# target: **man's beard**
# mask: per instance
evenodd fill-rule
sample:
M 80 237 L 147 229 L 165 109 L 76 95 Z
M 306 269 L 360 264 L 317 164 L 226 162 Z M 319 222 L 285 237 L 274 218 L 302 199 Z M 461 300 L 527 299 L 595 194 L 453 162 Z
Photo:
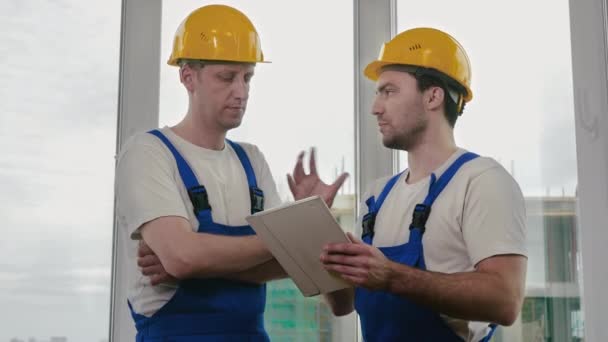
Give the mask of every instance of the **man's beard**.
M 405 133 L 382 139 L 384 146 L 388 148 L 409 151 L 419 144 L 420 140 L 427 128 L 428 123 L 427 122 L 422 115 L 419 115 L 413 127 L 409 128 Z

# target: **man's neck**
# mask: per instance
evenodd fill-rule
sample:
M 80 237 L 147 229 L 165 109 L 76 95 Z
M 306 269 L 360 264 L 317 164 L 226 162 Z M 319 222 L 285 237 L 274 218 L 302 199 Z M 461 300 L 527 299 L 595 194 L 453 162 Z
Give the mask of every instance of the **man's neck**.
M 226 131 L 215 129 L 201 121 L 196 119 L 196 116 L 188 113 L 182 121 L 175 126 L 171 127 L 172 131 L 179 136 L 189 142 L 200 147 L 213 150 L 223 150 L 226 135 Z
M 428 141 L 424 141 L 408 152 L 408 163 L 409 173 L 406 182 L 412 184 L 417 182 L 427 177 L 435 170 L 447 161 L 458 149 L 452 136 L 443 139 Z

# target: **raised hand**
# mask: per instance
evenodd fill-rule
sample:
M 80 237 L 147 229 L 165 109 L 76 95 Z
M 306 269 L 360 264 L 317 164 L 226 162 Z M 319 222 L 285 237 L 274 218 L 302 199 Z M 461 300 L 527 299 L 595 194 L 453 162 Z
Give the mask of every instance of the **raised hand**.
M 315 195 L 319 195 L 326 203 L 330 208 L 332 205 L 335 197 L 338 191 L 348 176 L 348 173 L 343 173 L 335 180 L 333 184 L 327 184 L 322 181 L 317 173 L 315 153 L 315 149 L 311 147 L 309 162 L 309 174 L 305 173 L 303 165 L 304 151 L 299 154 L 296 164 L 294 168 L 293 175 L 287 175 L 288 183 L 295 200 L 297 200 Z

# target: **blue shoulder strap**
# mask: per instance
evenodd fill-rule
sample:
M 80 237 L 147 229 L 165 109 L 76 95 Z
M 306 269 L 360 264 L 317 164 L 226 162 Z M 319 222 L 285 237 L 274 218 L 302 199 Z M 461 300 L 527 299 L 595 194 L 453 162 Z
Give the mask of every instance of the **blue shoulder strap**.
M 489 324 L 490 330 L 488 334 L 481 340 L 478 342 L 489 342 L 496 331 L 497 327 L 497 325 L 493 323 L 491 324 Z
M 165 136 L 158 130 L 153 130 L 148 132 L 149 133 L 156 136 L 164 143 L 174 156 L 181 178 L 186 188 L 193 207 L 194 214 L 198 217 L 199 214 L 204 213 L 211 220 L 210 212 L 211 208 L 206 190 L 204 186 L 200 185 L 194 173 L 186 161 L 166 136 Z
M 190 167 L 187 162 L 181 155 L 170 141 L 157 129 L 147 132 L 156 136 L 164 143 L 171 152 L 175 158 L 180 175 L 187 189 L 189 189 L 200 186 L 200 184 L 197 179 L 194 173 Z
M 424 204 L 431 205 L 443 190 L 453 177 L 463 164 L 469 161 L 478 157 L 478 155 L 474 153 L 470 152 L 466 152 L 457 159 L 441 176 L 437 181 L 435 181 L 436 177 L 433 173 L 431 176 L 431 183 L 429 189 L 429 193 L 425 199 Z
M 403 172 L 402 172 L 393 176 L 387 183 L 379 195 L 376 201 L 375 200 L 373 211 L 377 213 L 380 209 L 383 203 L 390 192 Z
M 199 183 L 194 173 L 186 161 L 167 137 L 162 134 L 159 130 L 153 130 L 147 133 L 152 134 L 159 138 L 167 147 L 171 152 L 175 158 L 180 176 L 186 187 L 196 215 L 202 211 L 211 209 L 205 187 Z M 257 187 L 256 176 L 250 161 L 245 151 L 240 145 L 229 140 L 227 141 L 235 151 L 245 171 L 249 187 L 251 204 L 251 212 L 254 213 L 264 210 L 264 195 L 262 190 Z
M 262 190 L 257 187 L 257 183 L 255 173 L 251 164 L 250 160 L 247 155 L 243 148 L 238 144 L 231 141 L 227 139 L 226 141 L 230 144 L 235 151 L 244 169 L 246 174 L 249 187 L 250 194 L 251 208 L 251 213 L 253 214 L 264 210 L 264 195 Z
M 446 171 L 441 176 L 437 181 L 435 173 L 431 174 L 431 179 L 428 193 L 423 203 L 417 204 L 414 210 L 412 222 L 409 229 L 419 228 L 424 233 L 426 222 L 430 214 L 432 204 L 454 176 L 463 164 L 478 157 L 478 155 L 470 152 L 466 152 L 450 165 Z
M 227 141 L 235 151 L 245 171 L 247 178 L 249 187 L 257 187 L 257 183 L 255 173 L 252 166 L 250 161 L 246 153 L 242 147 L 238 144 L 231 141 L 227 139 Z
M 467 152 L 456 159 L 441 176 L 437 181 L 435 173 L 431 174 L 431 178 L 429 187 L 429 191 L 423 203 L 417 204 L 414 209 L 412 220 L 410 226 L 410 233 L 408 243 L 411 247 L 412 253 L 408 253 L 404 255 L 403 262 L 408 265 L 422 269 L 426 269 L 423 247 L 422 238 L 426 228 L 426 223 L 430 215 L 432 205 L 439 195 L 454 176 L 461 166 L 465 163 L 477 157 L 474 153 Z
M 433 203 L 463 164 L 479 156 L 471 152 L 466 152 L 457 159 L 441 176 L 437 181 L 435 174 L 431 174 L 431 180 L 428 193 L 422 204 L 417 204 L 414 210 L 412 223 L 409 229 L 418 228 L 424 233 L 424 226 L 430 214 L 430 210 Z M 399 173 L 391 178 L 387 183 L 379 195 L 376 201 L 373 196 L 365 200 L 369 211 L 363 218 L 363 232 L 362 237 L 373 238 L 375 221 L 375 217 L 381 208 L 384 201 L 402 173 Z
M 365 240 L 373 238 L 374 231 L 375 221 L 376 216 L 382 205 L 384 201 L 396 183 L 399 178 L 403 173 L 403 171 L 391 177 L 380 193 L 376 201 L 374 196 L 369 197 L 365 202 L 368 208 L 368 213 L 364 215 L 362 223 L 362 236 Z

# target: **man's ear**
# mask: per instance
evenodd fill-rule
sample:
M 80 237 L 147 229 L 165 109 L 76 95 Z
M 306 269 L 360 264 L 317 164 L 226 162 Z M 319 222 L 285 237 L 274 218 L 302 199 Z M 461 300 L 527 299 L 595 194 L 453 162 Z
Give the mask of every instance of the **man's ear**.
M 196 75 L 196 70 L 189 66 L 189 65 L 185 65 L 181 67 L 179 71 L 180 75 L 180 80 L 181 82 L 185 87 L 189 93 L 192 93 L 194 89 L 194 83 L 193 85 Z
M 433 86 L 426 90 L 425 102 L 425 106 L 430 110 L 436 110 L 443 106 L 444 100 L 446 95 L 444 90 L 440 87 L 436 86 Z

